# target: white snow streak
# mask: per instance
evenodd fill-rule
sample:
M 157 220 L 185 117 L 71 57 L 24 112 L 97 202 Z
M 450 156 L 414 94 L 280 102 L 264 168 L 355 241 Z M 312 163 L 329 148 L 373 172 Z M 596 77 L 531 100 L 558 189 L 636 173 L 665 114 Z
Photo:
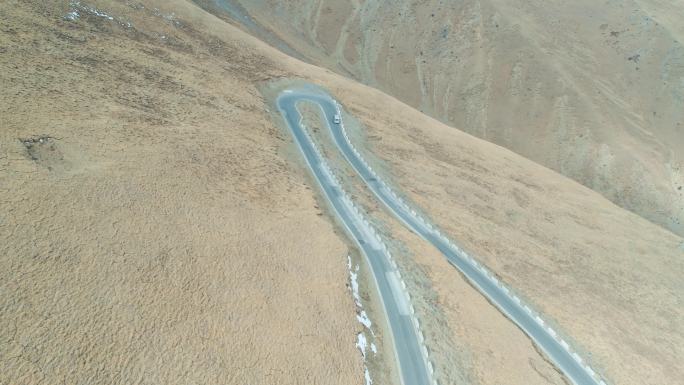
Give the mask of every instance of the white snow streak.
M 365 360 L 368 343 L 364 333 L 362 332 L 361 332 L 357 334 L 357 341 L 356 346 L 358 347 L 362 354 Z
M 365 367 L 365 376 L 364 374 L 365 381 L 365 385 L 372 385 L 373 382 L 371 378 L 367 367 Z
M 75 21 L 79 20 L 82 14 L 87 14 L 98 17 L 103 18 L 110 21 L 116 21 L 114 17 L 96 8 L 83 4 L 78 0 L 73 0 L 69 3 L 70 7 L 70 10 L 64 17 L 65 20 L 71 21 Z M 128 28 L 132 28 L 131 23 L 120 18 L 117 18 L 116 22 L 123 27 Z
M 80 17 L 79 11 L 73 10 L 66 14 L 64 18 L 67 20 L 71 21 L 75 21 L 79 19 Z
M 374 334 L 371 328 L 372 322 L 363 308 L 359 291 L 358 277 L 359 265 L 352 267 L 351 257 L 348 256 L 347 268 L 348 268 L 350 280 L 350 288 L 357 311 L 356 318 L 374 337 Z M 373 343 L 369 343 L 365 333 L 362 331 L 357 334 L 356 347 L 359 349 L 362 355 L 364 363 L 364 373 L 365 385 L 371 385 L 373 382 L 366 364 L 367 354 L 369 348 L 374 355 L 377 354 L 377 346 Z
M 364 310 L 363 310 L 358 314 L 357 315 L 357 320 L 367 328 L 371 331 L 371 327 L 372 323 Z

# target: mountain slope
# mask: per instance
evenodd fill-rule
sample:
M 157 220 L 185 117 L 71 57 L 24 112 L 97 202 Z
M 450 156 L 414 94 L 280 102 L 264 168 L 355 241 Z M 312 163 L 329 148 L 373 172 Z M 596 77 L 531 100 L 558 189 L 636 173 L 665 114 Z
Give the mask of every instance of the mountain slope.
M 356 254 L 327 211 L 279 117 L 272 111 L 269 93 L 299 78 L 328 88 L 359 121 L 353 135 L 368 157 L 457 239 L 592 355 L 592 365 L 619 384 L 677 384 L 684 374 L 679 363 L 684 342 L 682 239 L 610 203 L 593 191 L 502 148 L 457 131 L 376 90 L 286 56 L 184 0 L 103 1 L 73 2 L 11 1 L 0 3 L 0 123 L 0 384 L 142 382 L 159 384 L 364 383 L 361 355 L 354 344 L 360 329 L 347 285 L 346 256 Z M 479 384 L 562 384 L 562 379 L 515 326 L 502 316 L 432 249 L 399 226 L 358 189 L 359 200 L 407 247 L 396 256 L 408 269 L 405 280 L 415 291 L 416 311 L 432 316 L 425 321 L 426 335 L 441 379 L 465 378 Z M 370 365 L 376 384 L 392 384 L 391 347 L 382 344 Z M 374 294 L 361 268 L 362 295 L 382 343 L 383 328 Z
M 347 287 L 347 248 L 316 206 L 316 199 L 300 166 L 290 160 L 289 139 L 271 121 L 255 83 L 284 73 L 246 37 L 183 0 L 134 3 L 123 1 L 8 1 L 0 3 L 0 101 L 0 384 L 72 383 L 227 384 L 304 383 L 359 384 L 364 380 L 360 354 L 354 345 L 359 326 Z
M 231 1 L 223 0 L 217 3 L 238 3 L 268 31 L 311 60 L 380 89 L 442 121 L 484 139 L 497 143 L 559 172 L 595 190 L 617 204 L 675 232 L 684 235 L 684 152 L 684 56 L 683 37 L 684 3 L 651 0 L 620 2 L 471 0 L 462 2 L 424 1 L 371 2 L 349 0 Z

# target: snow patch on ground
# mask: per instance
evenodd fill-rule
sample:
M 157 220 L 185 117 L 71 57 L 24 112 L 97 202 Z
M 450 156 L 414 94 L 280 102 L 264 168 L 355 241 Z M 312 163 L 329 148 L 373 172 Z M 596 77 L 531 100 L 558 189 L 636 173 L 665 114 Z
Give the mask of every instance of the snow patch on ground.
M 359 290 L 358 278 L 359 264 L 352 268 L 351 258 L 348 255 L 348 261 L 347 265 L 349 273 L 350 279 L 350 286 L 356 307 L 357 307 L 357 320 L 363 325 L 370 331 L 373 336 L 374 334 L 371 328 L 372 322 L 363 308 L 360 297 Z
M 372 323 L 364 310 L 361 310 L 361 312 L 357 314 L 357 320 L 367 328 L 371 331 L 371 327 Z
M 364 374 L 365 381 L 365 385 L 372 385 L 372 381 L 373 382 L 371 378 L 367 367 L 365 367 L 365 376 Z
M 348 256 L 347 266 L 349 273 L 350 287 L 356 308 L 357 313 L 356 318 L 370 333 L 374 338 L 374 334 L 371 328 L 372 322 L 363 308 L 359 291 L 358 277 L 359 265 L 352 267 L 351 257 Z M 357 334 L 357 339 L 356 346 L 360 351 L 362 355 L 364 363 L 364 373 L 365 385 L 372 385 L 372 380 L 366 362 L 369 347 L 373 355 L 377 354 L 377 348 L 374 342 L 369 342 L 363 330 Z
M 348 261 L 347 265 L 350 276 L 350 281 L 353 298 L 355 303 L 358 308 L 361 308 L 362 306 L 359 293 L 358 276 L 359 265 L 356 266 L 355 270 L 352 270 L 351 258 L 348 255 Z
M 75 0 L 70 2 L 70 11 L 67 15 L 67 17 L 71 15 L 71 16 L 76 17 L 68 20 L 74 20 L 79 19 L 80 15 L 79 11 L 95 16 L 105 18 L 109 20 L 114 20 L 114 17 L 109 15 L 104 12 L 99 10 L 96 8 L 88 6 L 83 4 L 79 1 Z
M 71 10 L 71 11 L 67 13 L 64 17 L 65 20 L 74 21 L 78 20 L 80 17 L 80 16 L 79 12 L 75 10 Z
M 70 7 L 69 11 L 64 17 L 64 19 L 70 21 L 75 21 L 79 20 L 82 14 L 86 14 L 91 15 L 97 17 L 103 18 L 110 21 L 115 21 L 114 17 L 110 15 L 105 12 L 93 7 L 83 4 L 78 0 L 73 0 L 69 3 Z M 126 28 L 133 28 L 130 22 L 120 19 L 116 20 L 117 23 Z
M 357 334 L 357 341 L 356 346 L 358 347 L 362 354 L 365 360 L 368 343 L 364 333 L 362 332 L 361 332 Z

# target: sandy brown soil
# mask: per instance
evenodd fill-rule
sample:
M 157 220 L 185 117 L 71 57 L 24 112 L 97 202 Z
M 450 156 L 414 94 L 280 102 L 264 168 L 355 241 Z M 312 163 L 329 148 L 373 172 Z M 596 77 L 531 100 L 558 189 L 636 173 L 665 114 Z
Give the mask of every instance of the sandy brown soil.
M 683 1 L 635 0 L 617 2 L 516 0 L 421 1 L 295 0 L 226 0 L 241 4 L 254 18 L 310 60 L 378 88 L 455 127 L 508 148 L 576 180 L 606 196 L 611 201 L 684 236 L 684 93 L 684 5 Z
M 684 374 L 679 362 L 684 344 L 682 304 L 682 239 L 616 206 L 590 190 L 514 154 L 440 124 L 380 92 L 286 56 L 182 0 L 144 2 L 96 1 L 85 3 L 112 15 L 112 20 L 83 11 L 79 20 L 67 21 L 68 2 L 11 1 L 0 4 L 1 129 L 0 134 L 0 384 L 145 382 L 150 383 L 310 384 L 361 384 L 364 371 L 353 340 L 359 328 L 346 284 L 347 247 L 318 200 L 297 151 L 259 89 L 276 78 L 302 78 L 328 87 L 369 130 L 357 132 L 385 162 L 386 171 L 443 226 L 592 354 L 592 362 L 617 384 L 677 384 Z M 376 214 L 396 240 L 426 321 L 428 345 L 441 358 L 437 367 L 456 366 L 452 376 L 489 384 L 559 383 L 558 377 L 525 337 L 468 286 L 442 259 L 376 209 Z

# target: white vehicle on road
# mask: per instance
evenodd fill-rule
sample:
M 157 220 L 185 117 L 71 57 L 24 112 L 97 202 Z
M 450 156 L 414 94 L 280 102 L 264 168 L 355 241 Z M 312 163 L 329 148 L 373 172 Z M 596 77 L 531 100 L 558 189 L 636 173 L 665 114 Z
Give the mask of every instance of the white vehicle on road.
M 334 123 L 336 124 L 340 124 L 341 120 L 341 118 L 339 114 L 335 114 L 333 120 Z

